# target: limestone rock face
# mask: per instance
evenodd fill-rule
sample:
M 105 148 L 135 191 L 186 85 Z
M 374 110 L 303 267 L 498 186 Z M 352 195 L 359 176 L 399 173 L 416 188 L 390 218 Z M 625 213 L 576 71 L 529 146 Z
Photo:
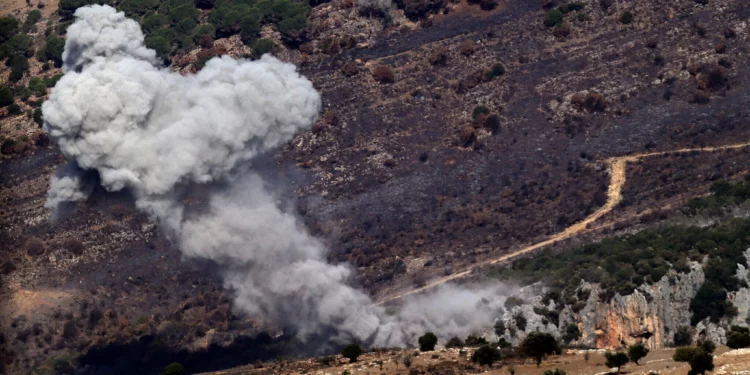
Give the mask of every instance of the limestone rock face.
M 545 306 L 541 298 L 545 290 L 541 285 L 535 284 L 521 290 L 518 296 L 530 305 L 517 306 L 505 311 L 501 319 L 508 328 L 503 338 L 510 342 L 516 343 L 522 340 L 528 332 L 539 331 L 552 333 L 559 338 L 570 324 L 576 324 L 581 334 L 581 338 L 573 343 L 598 348 L 614 348 L 642 342 L 652 349 L 673 345 L 673 335 L 680 327 L 689 326 L 691 316 L 690 303 L 705 280 L 702 264 L 692 261 L 690 273 L 678 274 L 673 271 L 653 285 L 641 285 L 631 295 L 623 296 L 617 294 L 607 303 L 601 302 L 598 297 L 600 290 L 599 285 L 583 282 L 579 288 L 591 290 L 584 307 L 576 313 L 569 305 L 559 309 L 559 327 L 551 323 L 543 324 L 543 317 L 534 312 L 534 306 L 555 310 L 555 306 Z M 728 293 L 728 298 L 738 310 L 738 314 L 729 321 L 725 320 L 716 325 L 707 320 L 698 323 L 693 331 L 693 341 L 700 335 L 718 344 L 726 343 L 726 327 L 731 324 L 746 326 L 750 310 L 750 289 L 742 288 L 735 292 Z M 750 270 L 739 263 L 736 277 L 750 284 Z M 513 317 L 521 312 L 528 321 L 525 332 L 518 330 Z M 750 248 L 744 253 L 750 264 Z

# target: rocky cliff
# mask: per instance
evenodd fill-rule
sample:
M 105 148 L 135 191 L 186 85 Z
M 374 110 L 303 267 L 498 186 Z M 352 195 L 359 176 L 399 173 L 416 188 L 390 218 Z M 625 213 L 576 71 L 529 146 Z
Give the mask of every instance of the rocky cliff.
M 548 332 L 560 338 L 570 324 L 576 325 L 581 333 L 581 338 L 572 343 L 587 347 L 610 348 L 625 346 L 641 341 L 653 349 L 672 345 L 674 334 L 680 327 L 690 326 L 690 303 L 705 280 L 702 263 L 693 262 L 689 273 L 678 273 L 673 270 L 659 281 L 651 285 L 642 285 L 625 297 L 617 293 L 609 302 L 602 302 L 599 297 L 601 290 L 598 285 L 583 282 L 578 290 L 591 290 L 584 306 L 576 313 L 572 306 L 567 305 L 560 309 L 553 301 L 542 301 L 545 289 L 541 284 L 535 284 L 521 289 L 515 296 L 527 303 L 523 305 L 506 308 L 499 319 L 506 328 L 503 337 L 508 341 L 516 344 L 525 337 L 526 333 L 535 331 Z M 746 326 L 750 303 L 750 289 L 743 288 L 727 295 L 739 313 L 731 319 L 724 319 L 718 324 L 711 323 L 707 319 L 698 323 L 692 331 L 694 341 L 701 336 L 722 344 L 726 342 L 725 328 L 733 324 Z M 750 270 L 738 263 L 737 278 L 750 283 Z M 559 312 L 559 324 L 555 325 L 539 312 L 546 310 Z M 517 321 L 520 314 L 525 318 L 525 329 L 521 330 Z M 750 248 L 744 254 L 750 262 Z

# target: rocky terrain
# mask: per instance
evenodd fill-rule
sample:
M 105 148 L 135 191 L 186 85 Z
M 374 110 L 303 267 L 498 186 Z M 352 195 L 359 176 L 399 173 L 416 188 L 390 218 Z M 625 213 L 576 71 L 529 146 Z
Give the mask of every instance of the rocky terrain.
M 565 14 L 562 26 L 545 27 L 542 1 L 503 0 L 487 11 L 478 4 L 447 2 L 420 18 L 394 7 L 386 18 L 363 16 L 351 1 L 337 0 L 312 7 L 310 41 L 294 49 L 282 45 L 280 33 L 266 25 L 260 33 L 278 43 L 277 57 L 296 63 L 324 97 L 321 120 L 269 158 L 268 166 L 309 230 L 330 245 L 330 261 L 350 263 L 358 270 L 354 282 L 379 300 L 546 239 L 587 217 L 606 203 L 609 181 L 606 158 L 642 152 L 733 144 L 750 140 L 748 126 L 748 3 L 740 0 L 712 0 L 706 4 L 690 0 L 586 0 L 584 9 Z M 128 194 L 99 191 L 54 223 L 44 207 L 49 180 L 64 160 L 33 119 L 33 95 L 15 116 L 2 110 L 2 161 L 0 167 L 0 244 L 2 273 L 0 342 L 9 374 L 43 370 L 76 356 L 104 373 L 149 372 L 172 360 L 194 365 L 197 372 L 270 359 L 300 348 L 278 326 L 233 312 L 230 295 L 208 265 L 184 259 L 156 223 L 135 209 Z M 639 287 L 633 294 L 600 302 L 594 285 L 582 311 L 546 304 L 546 309 L 560 309 L 559 324 L 544 324 L 532 305 L 514 307 L 500 318 L 514 328 L 513 318 L 520 308 L 528 320 L 526 332 L 537 327 L 558 334 L 571 323 L 581 330 L 580 345 L 610 347 L 645 339 L 653 349 L 669 346 L 675 330 L 690 323 L 689 305 L 704 278 L 698 262 L 691 272 Z M 723 151 L 660 156 L 628 164 L 622 202 L 579 236 L 553 245 L 556 252 L 577 244 L 662 222 L 690 198 L 705 195 L 716 179 L 738 180 L 749 171 L 750 147 Z M 196 70 L 200 58 L 216 54 L 246 56 L 251 50 L 236 36 L 217 39 L 210 50 L 199 47 L 173 57 L 171 68 L 186 73 Z M 734 323 L 744 323 L 750 303 L 746 287 L 730 296 L 740 311 Z M 139 358 L 146 336 L 165 344 L 160 358 Z M 723 341 L 723 327 L 700 323 L 692 332 Z M 521 297 L 542 307 L 542 285 L 527 288 Z M 53 77 L 57 68 L 42 71 L 40 63 L 31 57 L 29 76 Z M 56 22 L 50 1 L 43 8 L 44 21 Z M 22 19 L 29 7 L 2 8 Z M 2 66 L 0 82 L 6 83 L 11 69 Z M 516 343 L 525 333 L 518 330 L 506 340 Z M 124 365 L 131 359 L 143 359 L 135 368 Z M 632 22 L 622 22 L 625 12 L 632 14 Z

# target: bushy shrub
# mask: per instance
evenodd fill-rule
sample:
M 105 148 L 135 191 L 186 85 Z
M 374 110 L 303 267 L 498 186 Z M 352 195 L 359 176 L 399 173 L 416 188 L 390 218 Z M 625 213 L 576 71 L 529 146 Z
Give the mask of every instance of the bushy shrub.
M 727 346 L 733 349 L 744 348 L 750 347 L 750 329 L 746 328 L 747 327 L 732 326 L 727 336 Z
M 52 36 L 47 37 L 45 46 L 43 50 L 45 58 L 53 61 L 56 67 L 62 67 L 62 54 L 64 50 L 65 42 L 63 38 L 52 35 Z
M 42 108 L 36 108 L 33 113 L 33 119 L 36 124 L 41 127 L 43 124 L 43 113 L 41 109 Z
M 632 23 L 634 16 L 630 11 L 625 11 L 627 12 L 622 13 L 619 20 L 623 24 L 627 24 L 625 25 Z
M 256 40 L 253 44 L 253 56 L 257 58 L 261 57 L 263 54 L 270 53 L 274 51 L 276 47 L 275 43 L 272 40 L 263 38 L 265 39 L 260 39 Z
M 718 323 L 720 319 L 726 316 L 731 316 L 736 315 L 736 308 L 727 299 L 727 293 L 725 289 L 721 287 L 718 283 L 712 280 L 707 280 L 700 288 L 690 304 L 690 309 L 693 313 L 690 324 L 694 325 L 706 318 L 710 318 L 711 322 Z
M 606 352 L 605 354 L 606 366 L 610 368 L 617 368 L 617 372 L 620 373 L 620 368 L 629 362 L 629 359 L 627 354 L 623 352 L 617 351 L 619 352 Z
M 465 344 L 467 346 L 477 346 L 484 345 L 488 344 L 487 340 L 483 337 L 479 336 L 470 335 L 466 337 Z
M 563 22 L 564 15 L 559 9 L 553 9 L 546 12 L 544 16 L 544 25 L 549 28 L 557 26 Z
M 19 29 L 19 21 L 15 18 L 11 16 L 0 17 L 0 44 L 5 42 L 18 33 Z
M 356 362 L 357 358 L 363 353 L 363 351 L 359 345 L 353 343 L 346 346 L 342 349 L 341 354 L 344 357 L 349 359 L 351 363 L 352 363 Z
M 159 5 L 159 0 L 124 0 L 119 2 L 117 6 L 118 10 L 123 11 L 129 17 L 134 18 L 137 16 L 141 16 L 152 10 L 156 9 Z
M 482 366 L 488 366 L 491 368 L 494 363 L 502 359 L 501 352 L 496 348 L 488 345 L 484 345 L 478 349 L 472 354 L 471 361 L 476 363 Z
M 649 353 L 649 349 L 641 343 L 636 344 L 632 345 L 628 348 L 628 356 L 629 360 L 638 365 L 639 360 L 645 357 Z
M 161 374 L 162 375 L 180 375 L 184 374 L 184 367 L 181 363 L 174 362 L 165 367 Z
M 26 32 L 30 32 L 35 24 L 40 20 L 42 16 L 40 11 L 38 10 L 31 10 L 27 15 L 27 17 L 23 25 L 23 31 Z
M 13 90 L 9 87 L 5 85 L 0 85 L 0 108 L 8 106 L 14 103 L 14 95 Z
M 29 82 L 28 88 L 38 97 L 40 97 L 46 95 L 46 91 L 47 87 L 46 83 L 40 78 L 38 77 L 32 77 Z
M 566 375 L 566 371 L 562 370 L 556 368 L 555 370 L 547 370 L 542 374 L 545 375 Z
M 585 6 L 585 4 L 580 2 L 572 2 L 574 3 L 562 4 L 557 8 L 562 14 L 566 14 L 573 11 L 577 11 L 582 10 Z
M 31 56 L 33 51 L 32 44 L 33 46 L 33 41 L 31 37 L 25 34 L 18 34 L 13 36 L 6 42 L 0 45 L 0 59 L 11 58 L 18 55 L 25 56 Z
M 490 69 L 490 70 L 485 73 L 485 80 L 490 81 L 497 77 L 502 76 L 505 72 L 505 68 L 502 64 L 498 63 L 495 63 Z
M 421 351 L 430 351 L 434 350 L 436 344 L 437 344 L 438 340 L 437 336 L 431 332 L 426 332 L 423 336 L 419 337 L 418 341 L 419 345 Z
M 581 337 L 581 333 L 576 324 L 569 324 L 566 328 L 566 330 L 563 336 L 563 340 L 566 344 L 577 340 Z
M 446 342 L 445 347 L 448 348 L 460 348 L 464 346 L 464 342 L 459 338 L 454 336 Z
M 490 112 L 488 108 L 486 106 L 482 105 L 478 105 L 473 109 L 472 114 L 472 119 L 475 120 L 481 115 L 488 115 Z M 506 301 L 506 307 L 507 305 L 507 299 Z
M 170 22 L 165 15 L 159 14 L 152 14 L 145 17 L 144 18 L 141 24 L 144 33 L 149 34 L 154 32 Z
M 145 45 L 149 48 L 155 50 L 158 56 L 165 57 L 171 52 L 171 45 L 169 41 L 162 36 L 158 35 L 153 35 L 155 36 L 150 36 L 145 39 Z
M 388 67 L 384 65 L 378 65 L 374 70 L 372 75 L 375 80 L 380 83 L 393 83 L 395 79 L 395 75 L 393 71 Z

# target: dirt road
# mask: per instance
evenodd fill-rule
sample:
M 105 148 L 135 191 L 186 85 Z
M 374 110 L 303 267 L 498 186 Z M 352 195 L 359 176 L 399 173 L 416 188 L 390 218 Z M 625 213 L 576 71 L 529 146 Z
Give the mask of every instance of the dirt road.
M 697 148 L 686 148 L 674 150 L 651 152 L 609 158 L 602 161 L 608 166 L 610 178 L 606 203 L 596 211 L 581 221 L 574 224 L 545 240 L 495 258 L 489 259 L 474 265 L 462 271 L 440 278 L 421 287 L 398 294 L 386 297 L 378 301 L 375 306 L 379 305 L 430 289 L 441 284 L 468 276 L 476 269 L 484 266 L 497 264 L 528 253 L 549 245 L 568 239 L 582 232 L 590 225 L 615 208 L 622 201 L 622 190 L 627 180 L 626 169 L 627 163 L 641 160 L 646 158 L 671 154 L 699 152 L 711 152 L 742 148 L 750 146 L 750 142 L 720 146 Z

